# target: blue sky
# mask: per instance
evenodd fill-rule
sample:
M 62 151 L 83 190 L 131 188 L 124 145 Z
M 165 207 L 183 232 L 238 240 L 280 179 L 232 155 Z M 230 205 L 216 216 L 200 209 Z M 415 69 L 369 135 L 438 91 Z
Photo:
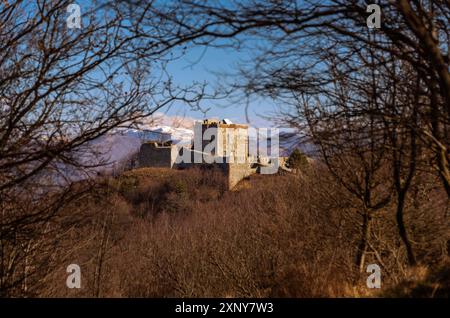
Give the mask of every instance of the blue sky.
M 230 48 L 208 48 L 196 47 L 190 49 L 185 56 L 171 63 L 168 68 L 169 73 L 173 78 L 175 84 L 184 85 L 190 85 L 193 81 L 202 82 L 207 82 L 211 89 L 223 83 L 216 73 L 228 73 L 235 72 L 237 63 L 242 60 L 247 58 L 246 52 L 240 52 Z M 228 118 L 234 122 L 241 123 L 246 123 L 245 112 L 246 100 L 223 99 L 219 100 L 205 101 L 204 106 L 209 109 L 206 113 L 206 117 Z M 248 113 L 251 125 L 260 127 L 273 125 L 259 115 L 268 115 L 275 109 L 273 104 L 270 100 L 254 99 L 249 104 Z M 176 105 L 168 111 L 168 115 L 184 115 L 198 119 L 203 119 L 205 116 L 201 111 L 193 111 L 182 105 Z M 232 81 L 232 77 L 227 80 Z
M 169 64 L 167 70 L 175 85 L 188 86 L 194 82 L 206 82 L 211 89 L 222 83 L 216 73 L 228 73 L 236 71 L 236 67 L 238 62 L 249 58 L 249 48 L 240 52 L 233 48 L 202 47 L 189 47 L 185 55 Z M 224 118 L 228 118 L 237 123 L 246 123 L 245 109 L 247 102 L 245 99 L 237 100 L 233 99 L 203 101 L 204 108 L 208 108 L 206 115 L 199 111 L 192 111 L 189 106 L 178 103 L 174 105 L 166 111 L 168 115 L 186 116 L 196 119 L 202 119 L 206 117 Z M 267 116 L 276 109 L 270 100 L 254 99 L 249 102 L 248 109 L 249 124 L 256 127 L 270 127 L 274 125 L 260 116 Z M 87 11 L 89 7 L 93 2 L 89 0 L 78 0 L 73 2 L 80 5 L 82 14 Z M 250 39 L 246 44 L 252 46 Z M 227 80 L 232 81 L 232 76 Z

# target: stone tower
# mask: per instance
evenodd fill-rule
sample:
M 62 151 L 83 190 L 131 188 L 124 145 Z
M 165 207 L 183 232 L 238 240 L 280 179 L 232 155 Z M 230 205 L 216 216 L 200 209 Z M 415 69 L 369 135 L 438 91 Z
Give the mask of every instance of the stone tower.
M 226 119 L 220 121 L 207 119 L 203 121 L 195 123 L 195 130 L 196 138 L 202 138 L 202 147 L 201 151 L 215 157 L 220 157 L 227 158 L 227 162 L 236 163 L 247 163 L 249 153 L 248 134 L 248 125 L 234 124 L 230 121 Z M 197 135 L 201 132 L 201 136 Z

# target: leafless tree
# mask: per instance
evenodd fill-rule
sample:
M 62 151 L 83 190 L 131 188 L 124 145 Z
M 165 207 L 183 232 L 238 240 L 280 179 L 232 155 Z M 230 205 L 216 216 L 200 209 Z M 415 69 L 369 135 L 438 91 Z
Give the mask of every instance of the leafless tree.
M 330 81 L 330 74 L 325 73 L 322 58 L 324 52 L 333 52 L 338 62 L 343 62 L 367 48 L 388 54 L 412 68 L 421 79 L 420 86 L 426 88 L 428 97 L 432 100 L 428 105 L 426 122 L 416 129 L 421 138 L 426 139 L 433 156 L 433 163 L 450 198 L 450 189 L 448 129 L 450 118 L 449 34 L 448 23 L 450 16 L 450 7 L 447 0 L 424 0 L 378 1 L 382 13 L 380 29 L 368 30 L 367 19 L 371 13 L 366 11 L 370 1 L 347 1 L 333 0 L 320 2 L 307 0 L 263 1 L 256 0 L 242 1 L 202 1 L 185 0 L 168 3 L 170 13 L 177 8 L 179 13 L 170 15 L 170 23 L 189 31 L 194 43 L 200 45 L 231 46 L 250 49 L 254 54 L 244 70 L 247 80 L 240 85 L 247 91 L 277 97 L 283 96 L 287 89 L 319 93 Z M 346 51 L 345 46 L 353 43 L 357 51 Z M 298 77 L 303 79 L 301 87 L 298 82 Z M 355 69 L 362 65 L 354 65 Z
M 249 49 L 254 54 L 241 69 L 241 80 L 234 85 L 248 94 L 256 94 L 277 99 L 281 104 L 294 106 L 287 112 L 282 112 L 286 123 L 301 128 L 303 134 L 309 135 L 321 150 L 321 155 L 335 175 L 353 193 L 360 197 L 365 207 L 381 207 L 389 202 L 393 193 L 396 197 L 398 230 L 407 250 L 409 264 L 414 265 L 416 261 L 406 230 L 403 216 L 406 196 L 416 174 L 418 163 L 430 165 L 441 181 L 444 190 L 450 199 L 449 132 L 450 117 L 449 28 L 450 6 L 447 0 L 416 1 L 412 0 L 378 1 L 382 14 L 380 28 L 369 30 L 367 23 L 369 1 L 295 1 L 204 1 L 184 0 L 168 6 L 179 8 L 180 14 L 171 16 L 170 23 L 181 25 L 192 32 L 193 42 L 198 45 L 215 45 Z M 389 166 L 390 178 L 385 182 L 377 183 L 384 168 Z M 357 259 L 360 265 L 365 246 L 364 233 Z
M 129 126 L 177 100 L 196 106 L 204 91 L 202 86 L 176 88 L 165 70 L 167 63 L 181 55 L 182 51 L 174 48 L 185 40 L 173 33 L 176 29 L 164 25 L 164 19 L 157 13 L 162 3 L 145 3 L 140 16 L 132 14 L 134 9 L 124 2 L 95 2 L 81 7 L 81 28 L 69 28 L 67 23 L 69 0 L 46 0 L 24 1 L 1 1 L 0 8 L 0 200 L 1 208 L 0 231 L 0 296 L 30 293 L 31 278 L 52 255 L 58 235 L 65 231 L 60 226 L 74 226 L 74 220 L 66 224 L 57 218 L 58 211 L 74 198 L 82 196 L 87 186 L 76 185 L 80 173 L 88 173 L 90 169 L 104 164 L 89 146 L 90 142 L 118 127 Z

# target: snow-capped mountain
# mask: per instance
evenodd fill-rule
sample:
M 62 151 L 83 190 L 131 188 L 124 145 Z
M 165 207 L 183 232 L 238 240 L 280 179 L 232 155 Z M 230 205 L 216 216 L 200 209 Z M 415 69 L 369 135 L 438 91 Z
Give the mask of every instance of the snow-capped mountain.
M 152 140 L 161 142 L 165 142 L 171 140 L 173 144 L 187 146 L 191 144 L 194 132 L 187 128 L 180 128 L 163 125 L 142 127 L 142 129 L 132 128 L 121 128 L 100 137 L 74 151 L 73 156 L 78 161 L 80 168 L 60 162 L 54 162 L 50 166 L 40 177 L 46 179 L 47 184 L 60 185 L 78 181 L 99 175 L 104 175 L 113 174 L 119 172 L 130 163 L 132 159 L 138 152 L 143 142 Z
M 54 163 L 60 176 L 55 179 L 60 180 L 65 180 L 76 181 L 100 174 L 106 174 L 117 173 L 121 171 L 130 164 L 136 156 L 143 142 L 150 141 L 166 142 L 171 141 L 174 145 L 190 147 L 194 137 L 193 120 L 180 126 L 178 121 L 175 126 L 171 126 L 169 121 L 155 123 L 157 122 L 153 120 L 134 125 L 134 128 L 119 128 L 85 145 L 74 154 L 81 166 L 91 167 L 87 169 L 82 169 L 65 165 L 61 163 Z M 307 153 L 310 149 L 301 143 L 296 133 L 281 130 L 279 137 L 279 144 L 280 150 L 278 155 L 283 156 L 288 156 L 293 149 L 300 148 Z M 259 151 L 263 153 L 269 153 L 262 151 L 270 145 L 263 142 L 258 142 Z
M 142 143 L 148 141 L 154 141 L 163 142 L 172 141 L 172 143 L 180 146 L 184 145 L 186 146 L 190 145 L 194 134 L 193 130 L 185 128 L 179 128 L 167 126 L 156 126 L 143 129 L 119 129 L 109 134 L 103 136 L 92 142 L 89 146 L 95 154 L 95 159 L 90 156 L 89 160 L 94 160 L 104 164 L 100 169 L 107 170 L 116 167 L 138 152 Z

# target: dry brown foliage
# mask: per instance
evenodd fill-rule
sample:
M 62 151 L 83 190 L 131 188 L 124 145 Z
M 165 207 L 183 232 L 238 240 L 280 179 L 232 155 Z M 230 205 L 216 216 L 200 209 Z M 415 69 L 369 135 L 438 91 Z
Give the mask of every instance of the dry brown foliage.
M 299 175 L 256 175 L 243 182 L 237 191 L 225 191 L 223 176 L 217 171 L 196 169 L 180 171 L 161 169 L 141 169 L 128 172 L 117 178 L 103 180 L 89 198 L 75 204 L 67 213 L 83 213 L 83 221 L 66 236 L 64 246 L 71 246 L 67 254 L 56 258 L 58 265 L 52 275 L 38 287 L 37 294 L 41 296 L 130 297 L 336 297 L 377 296 L 364 285 L 368 274 L 359 272 L 353 263 L 361 230 L 361 219 L 358 204 L 319 167 L 313 167 Z M 420 262 L 426 267 L 432 267 L 446 260 L 446 242 L 450 237 L 448 219 L 445 215 L 445 201 L 439 202 L 439 193 L 427 193 L 428 201 L 409 202 L 407 221 Z M 393 207 L 386 207 L 374 221 L 365 264 L 377 263 L 382 267 L 383 291 L 408 278 L 406 254 L 397 234 Z M 66 265 L 73 263 L 81 265 L 82 288 L 78 290 L 65 287 Z

